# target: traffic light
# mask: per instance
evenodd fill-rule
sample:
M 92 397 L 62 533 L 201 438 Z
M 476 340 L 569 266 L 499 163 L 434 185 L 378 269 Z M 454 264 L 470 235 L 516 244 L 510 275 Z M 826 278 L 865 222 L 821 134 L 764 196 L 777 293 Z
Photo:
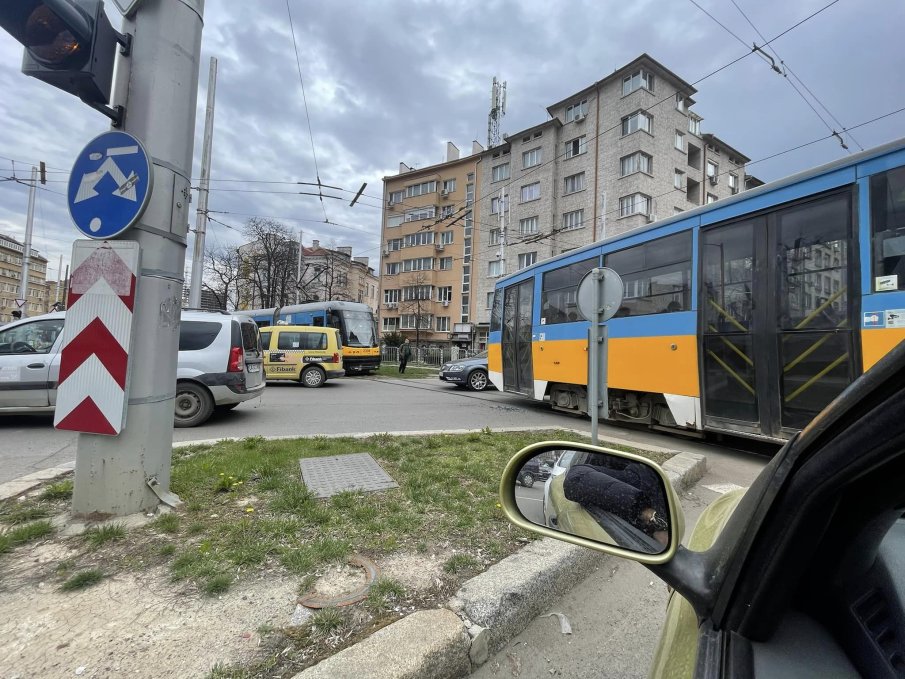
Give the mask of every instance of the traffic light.
M 0 26 L 25 46 L 22 72 L 77 96 L 85 103 L 113 119 L 115 125 L 121 122 L 122 111 L 108 109 L 117 42 L 123 46 L 123 53 L 127 55 L 131 36 L 119 34 L 111 25 L 103 9 L 103 0 L 0 0 Z

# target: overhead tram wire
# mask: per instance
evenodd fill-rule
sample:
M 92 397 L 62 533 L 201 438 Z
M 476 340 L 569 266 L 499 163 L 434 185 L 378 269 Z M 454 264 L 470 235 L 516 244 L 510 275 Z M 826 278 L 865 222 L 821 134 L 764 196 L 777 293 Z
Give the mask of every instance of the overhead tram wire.
M 828 108 L 807 86 L 804 82 L 781 57 L 775 47 L 770 46 L 770 49 L 779 61 L 783 69 L 783 75 L 788 79 L 786 71 L 794 77 L 808 93 L 823 109 L 838 126 L 845 132 L 846 128 L 833 114 Z M 762 41 L 766 40 L 760 31 L 735 0 L 730 0 L 742 16 L 748 23 Z M 850 132 L 848 135 L 861 151 L 865 149 Z M 798 92 L 793 83 L 789 80 L 793 87 Z M 799 95 L 804 99 L 804 97 L 799 91 Z
M 320 191 L 321 182 L 318 165 L 310 117 L 308 109 L 307 100 L 297 44 L 292 19 L 290 4 L 290 0 L 286 0 L 287 11 L 294 50 L 303 97 L 304 107 L 315 169 L 319 190 Z M 321 204 L 324 215 L 324 222 L 330 223 L 323 200 L 323 196 L 321 196 Z

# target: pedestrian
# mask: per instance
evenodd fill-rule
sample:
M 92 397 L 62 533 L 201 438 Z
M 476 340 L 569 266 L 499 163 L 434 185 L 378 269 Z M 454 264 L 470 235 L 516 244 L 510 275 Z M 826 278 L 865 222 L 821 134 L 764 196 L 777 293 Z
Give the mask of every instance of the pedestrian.
M 408 361 L 411 356 L 411 346 L 409 340 L 406 338 L 404 342 L 401 346 L 399 352 L 399 373 L 404 373 Z

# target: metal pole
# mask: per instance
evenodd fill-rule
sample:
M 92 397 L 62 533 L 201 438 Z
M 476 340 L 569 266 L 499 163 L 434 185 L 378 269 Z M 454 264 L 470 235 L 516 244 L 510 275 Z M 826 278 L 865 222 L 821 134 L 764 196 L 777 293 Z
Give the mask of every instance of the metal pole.
M 589 328 L 588 359 L 589 363 L 588 376 L 588 390 L 587 394 L 588 408 L 591 421 L 591 436 L 593 445 L 598 445 L 598 409 L 597 405 L 599 389 L 598 378 L 598 363 L 599 357 L 597 349 L 598 345 L 598 327 L 596 314 L 590 321 Z M 595 295 L 594 304 L 595 308 L 599 308 L 599 287 L 594 285 Z
M 114 104 L 128 103 L 125 130 L 142 140 L 152 157 L 154 177 L 150 204 L 138 224 L 123 233 L 122 239 L 139 241 L 141 249 L 140 277 L 137 283 L 133 337 L 129 367 L 129 400 L 126 426 L 118 437 L 79 434 L 73 497 L 73 514 L 123 515 L 155 509 L 159 496 L 169 492 L 180 313 L 188 223 L 195 117 L 202 29 L 203 0 L 145 0 L 131 19 L 124 20 L 124 31 L 133 35 L 131 57 L 117 65 L 118 77 Z
M 207 97 L 207 104 L 203 142 L 199 200 L 197 213 L 190 288 L 189 293 L 189 307 L 194 308 L 201 308 L 201 294 L 208 204 L 213 131 L 217 73 L 217 58 L 212 56 L 210 62 Z
M 296 304 L 300 304 L 301 293 L 302 275 L 303 247 L 303 232 L 300 228 L 299 233 L 299 244 L 297 268 L 296 297 Z
M 19 288 L 19 298 L 24 301 L 21 311 L 21 317 L 24 318 L 28 316 L 27 312 L 28 308 L 28 281 L 30 265 L 33 224 L 36 188 L 37 180 L 37 170 L 34 166 L 31 171 L 31 177 L 28 201 L 27 216 L 22 263 L 20 287 Z

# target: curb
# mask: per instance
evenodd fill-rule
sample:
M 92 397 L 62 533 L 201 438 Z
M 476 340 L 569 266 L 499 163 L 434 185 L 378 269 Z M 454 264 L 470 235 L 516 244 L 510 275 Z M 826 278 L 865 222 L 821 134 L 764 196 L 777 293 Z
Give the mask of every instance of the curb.
M 491 654 L 498 651 L 552 603 L 589 575 L 606 555 L 550 538 L 546 538 L 532 543 L 516 553 L 491 566 L 488 570 L 465 582 L 443 611 L 457 613 L 459 635 L 444 625 L 425 635 L 435 640 L 428 644 L 422 637 L 412 644 L 413 629 L 434 624 L 418 615 L 422 613 L 438 614 L 438 611 L 420 611 L 389 625 L 362 641 L 296 675 L 293 679 L 318 679 L 330 677 L 378 676 L 382 679 L 406 679 L 429 676 L 435 679 L 457 679 L 468 676 L 473 668 L 482 665 Z M 678 493 L 686 490 L 702 477 L 706 469 L 706 456 L 692 453 L 680 453 L 662 465 Z M 382 666 L 379 675 L 372 674 L 377 669 L 374 659 L 388 659 L 388 666 Z M 463 667 L 459 660 L 466 656 L 471 662 Z M 449 658 L 448 662 L 437 662 L 438 658 Z
M 41 470 L 4 483 L 0 483 L 0 501 L 17 497 L 37 487 L 43 483 L 57 478 L 73 471 L 75 467 L 75 461 L 61 465 Z

